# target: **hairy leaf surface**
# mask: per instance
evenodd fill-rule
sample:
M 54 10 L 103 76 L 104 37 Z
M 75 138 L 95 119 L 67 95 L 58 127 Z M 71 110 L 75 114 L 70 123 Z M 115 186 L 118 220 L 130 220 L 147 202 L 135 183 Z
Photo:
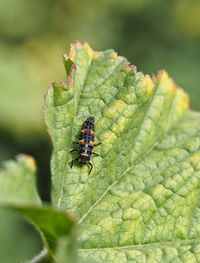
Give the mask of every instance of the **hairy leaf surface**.
M 46 97 L 45 114 L 47 126 L 53 142 L 52 171 L 53 190 L 52 195 L 53 202 L 55 207 L 65 209 L 75 214 L 81 227 L 80 236 L 80 255 L 84 258 L 90 258 L 99 262 L 152 262 L 197 262 L 200 254 L 200 242 L 199 238 L 200 228 L 199 190 L 200 180 L 200 114 L 188 111 L 188 96 L 170 79 L 165 71 L 159 71 L 156 76 L 151 77 L 140 72 L 123 57 L 118 56 L 111 49 L 104 52 L 95 52 L 88 45 L 77 42 L 71 45 L 69 55 L 64 55 L 64 62 L 67 74 L 66 81 L 52 84 Z M 90 175 L 88 166 L 76 163 L 71 170 L 69 163 L 74 157 L 69 151 L 74 148 L 73 141 L 77 140 L 82 123 L 90 114 L 96 117 L 95 131 L 96 141 L 103 143 L 94 150 L 101 155 L 92 159 L 94 167 Z

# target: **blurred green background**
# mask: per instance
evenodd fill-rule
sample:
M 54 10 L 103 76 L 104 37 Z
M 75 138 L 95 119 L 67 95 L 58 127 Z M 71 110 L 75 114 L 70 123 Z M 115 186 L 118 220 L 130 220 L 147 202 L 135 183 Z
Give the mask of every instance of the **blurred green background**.
M 65 76 L 61 55 L 68 50 L 70 42 L 77 39 L 82 41 L 86 41 L 96 50 L 103 50 L 112 48 L 125 57 L 145 73 L 153 73 L 162 68 L 166 69 L 172 78 L 189 93 L 191 100 L 191 107 L 195 110 L 200 110 L 199 96 L 200 92 L 199 86 L 200 74 L 200 0 L 176 0 L 172 1 L 144 0 L 103 0 L 99 1 L 87 0 L 83 1 L 79 0 L 37 0 L 33 1 L 21 0 L 0 0 L 0 95 L 0 162 L 13 157 L 18 153 L 27 153 L 33 155 L 37 161 L 38 167 L 38 185 L 41 196 L 44 201 L 50 201 L 49 192 L 50 181 L 49 163 L 51 147 L 47 133 L 45 129 L 42 112 L 43 97 L 51 81 L 61 81 Z M 41 248 L 41 241 L 31 227 L 15 214 L 0 210 L 0 261 L 6 263 L 13 263 L 23 262 L 39 252 Z

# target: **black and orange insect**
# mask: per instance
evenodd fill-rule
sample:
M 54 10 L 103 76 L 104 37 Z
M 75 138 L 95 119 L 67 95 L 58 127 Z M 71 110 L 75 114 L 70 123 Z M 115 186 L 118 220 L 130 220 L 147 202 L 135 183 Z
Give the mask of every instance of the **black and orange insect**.
M 88 164 L 90 167 L 89 175 L 93 168 L 93 165 L 91 164 L 90 159 L 92 155 L 99 156 L 97 153 L 93 152 L 93 148 L 98 145 L 102 143 L 100 142 L 96 144 L 95 145 L 94 138 L 94 128 L 95 118 L 92 116 L 91 116 L 85 120 L 80 131 L 79 141 L 73 143 L 79 144 L 79 146 L 71 151 L 72 152 L 77 151 L 78 155 L 79 154 L 78 158 L 75 159 L 71 161 L 71 169 L 75 161 L 77 161 L 81 163 L 82 164 Z

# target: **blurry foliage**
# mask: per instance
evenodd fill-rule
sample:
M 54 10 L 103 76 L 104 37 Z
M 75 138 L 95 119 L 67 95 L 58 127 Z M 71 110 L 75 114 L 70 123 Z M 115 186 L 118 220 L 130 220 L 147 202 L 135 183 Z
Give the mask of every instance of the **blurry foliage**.
M 62 0 L 57 1 L 49 0 L 37 1 L 16 0 L 12 1 L 0 0 L 0 74 L 1 84 L 0 89 L 1 93 L 0 100 L 0 161 L 10 158 L 20 152 L 29 153 L 35 157 L 39 166 L 39 179 L 42 198 L 49 201 L 48 192 L 49 184 L 45 185 L 45 176 L 49 176 L 48 165 L 50 153 L 47 136 L 42 119 L 42 111 L 43 97 L 51 80 L 57 81 L 65 77 L 61 61 L 61 53 L 66 52 L 65 48 L 75 39 L 89 42 L 97 50 L 102 50 L 111 47 L 116 50 L 119 54 L 123 54 L 137 65 L 139 70 L 143 69 L 147 73 L 154 73 L 161 68 L 165 68 L 176 82 L 183 87 L 189 93 L 191 100 L 191 105 L 194 110 L 200 110 L 199 98 L 200 94 L 199 84 L 200 54 L 200 2 L 196 0 L 181 0 L 169 1 L 147 0 L 125 0 L 120 2 L 116 0 L 104 0 L 100 1 Z M 13 218 L 13 227 L 11 231 L 16 233 L 16 238 L 19 234 L 18 227 Z M 20 230 L 21 242 L 26 242 L 28 234 Z M 9 251 L 13 251 L 14 244 L 10 243 Z M 4 243 L 1 233 L 0 244 Z M 40 167 L 46 167 L 41 172 Z
M 37 0 L 33 1 L 19 0 L 10 1 L 2 0 L 0 2 L 0 33 L 3 40 L 14 42 L 17 41 L 22 41 L 30 37 L 30 38 L 38 35 L 48 30 L 49 26 L 49 20 L 51 13 L 52 7 L 52 3 L 55 1 L 49 0 L 42 0 L 44 1 Z
M 1 114 L 0 125 L 9 129 L 16 134 L 39 131 L 44 131 L 42 124 L 42 108 L 43 96 L 51 79 L 57 80 L 63 78 L 64 74 L 58 54 L 62 54 L 69 43 L 75 39 L 86 40 L 97 49 L 101 50 L 112 47 L 120 53 L 124 54 L 138 66 L 149 73 L 154 72 L 161 68 L 165 68 L 190 94 L 193 108 L 197 110 L 200 109 L 197 96 L 198 92 L 198 69 L 200 65 L 200 52 L 199 48 L 200 40 L 200 4 L 198 0 L 177 0 L 172 2 L 153 0 L 125 0 L 121 4 L 116 0 L 91 1 L 69 0 L 51 1 L 53 0 L 35 1 L 16 0 L 12 2 L 0 0 L 0 36 L 1 40 L 0 49 L 0 66 L 1 88 L 5 93 L 0 98 L 0 108 Z M 12 106 L 7 106 L 8 100 Z M 187 69 L 187 76 L 183 73 Z
M 1 244 L 0 247 L 0 256 L 1 262 L 6 263 L 17 263 L 24 262 L 30 259 L 34 255 L 38 254 L 41 249 L 41 245 L 38 234 L 36 232 L 33 227 L 29 225 L 22 220 L 20 216 L 15 213 L 1 208 L 0 211 L 1 224 L 0 225 L 0 234 L 1 232 L 0 239 Z
M 190 0 L 192 1 L 185 0 L 179 1 L 181 0 L 177 1 L 174 7 L 173 16 L 175 23 L 178 27 L 179 30 L 189 37 L 199 38 L 200 36 L 200 24 L 199 26 L 200 18 L 200 2 L 197 0 Z

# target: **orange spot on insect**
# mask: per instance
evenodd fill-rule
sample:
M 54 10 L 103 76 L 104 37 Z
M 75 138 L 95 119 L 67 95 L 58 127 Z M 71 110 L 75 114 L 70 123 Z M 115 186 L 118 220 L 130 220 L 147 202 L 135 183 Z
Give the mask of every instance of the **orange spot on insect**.
M 89 144 L 94 145 L 94 141 L 89 141 Z
M 90 134 L 93 135 L 94 135 L 94 131 L 92 130 L 90 130 Z
M 79 143 L 84 143 L 84 141 L 86 140 L 83 139 L 79 140 Z
M 82 133 L 86 133 L 88 131 L 86 129 L 82 129 L 81 132 Z

